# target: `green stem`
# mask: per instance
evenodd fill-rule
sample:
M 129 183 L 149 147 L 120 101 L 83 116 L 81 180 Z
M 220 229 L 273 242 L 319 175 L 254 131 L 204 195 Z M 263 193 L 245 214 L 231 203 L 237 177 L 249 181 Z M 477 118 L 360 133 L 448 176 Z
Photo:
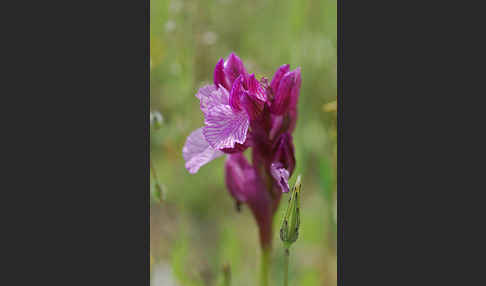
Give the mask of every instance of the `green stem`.
M 223 270 L 224 276 L 224 286 L 230 286 L 231 284 L 231 271 L 228 263 L 227 265 L 225 265 Z
M 289 249 L 287 248 L 285 248 L 284 263 L 284 286 L 288 286 L 288 277 L 289 259 Z
M 270 256 L 271 252 L 270 248 L 264 248 L 266 249 L 262 249 L 262 253 L 261 270 L 261 276 L 260 285 L 263 286 L 268 286 L 269 275 L 270 261 Z

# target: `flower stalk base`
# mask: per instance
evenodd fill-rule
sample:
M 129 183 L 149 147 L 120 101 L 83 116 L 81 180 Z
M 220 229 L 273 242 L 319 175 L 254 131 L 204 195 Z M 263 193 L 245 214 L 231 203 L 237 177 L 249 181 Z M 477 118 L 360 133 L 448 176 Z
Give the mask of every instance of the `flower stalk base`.
M 269 276 L 269 272 L 271 264 L 271 249 L 269 248 L 264 248 L 266 249 L 262 249 L 261 269 L 261 271 L 260 286 L 268 286 Z

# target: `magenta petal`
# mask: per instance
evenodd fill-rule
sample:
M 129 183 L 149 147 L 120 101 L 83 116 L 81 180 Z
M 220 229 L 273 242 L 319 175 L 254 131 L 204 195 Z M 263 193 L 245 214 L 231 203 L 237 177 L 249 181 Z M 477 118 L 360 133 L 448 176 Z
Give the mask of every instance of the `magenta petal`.
M 226 76 L 229 81 L 229 83 L 231 86 L 236 79 L 237 77 L 241 75 L 246 76 L 246 71 L 242 61 L 241 60 L 236 54 L 232 53 L 231 53 L 227 60 L 224 64 L 224 71 Z
M 290 103 L 290 108 L 292 109 L 296 109 L 297 104 L 301 86 L 301 71 L 300 67 L 299 67 L 292 72 L 295 74 L 295 78 L 294 83 L 291 90 L 290 95 L 291 98 Z
M 283 166 L 281 163 L 272 163 L 271 166 L 270 171 L 272 176 L 281 190 L 286 193 L 289 192 L 289 184 L 288 186 L 289 173 Z
M 296 107 L 295 107 L 291 109 L 290 110 L 288 114 L 289 114 L 289 123 L 288 130 L 291 134 L 293 132 L 296 126 L 298 116 L 298 112 Z
M 293 87 L 292 88 L 290 98 L 291 96 L 290 102 L 289 113 L 288 111 L 289 119 L 289 126 L 288 128 L 289 132 L 293 132 L 295 128 L 298 116 L 297 105 L 300 92 L 301 82 L 301 76 L 300 67 L 294 71 L 296 75 L 295 83 Z
M 281 135 L 277 140 L 273 148 L 273 155 L 272 162 L 281 162 L 284 169 L 288 170 L 290 176 L 292 174 L 295 167 L 296 163 L 294 152 L 293 139 L 290 133 L 286 132 Z
M 278 200 L 274 201 L 266 188 L 265 184 L 254 167 L 250 165 L 242 153 L 229 155 L 225 165 L 225 178 L 228 189 L 237 202 L 241 202 L 246 203 L 251 210 L 259 227 L 260 241 L 263 248 L 267 247 L 271 245 L 272 233 L 272 220 L 273 208 L 278 205 Z
M 298 98 L 300 92 L 301 80 L 300 68 L 298 68 L 293 71 L 289 72 L 284 75 L 280 81 L 279 85 L 272 103 L 270 107 L 271 113 L 280 115 L 286 113 L 291 109 L 295 109 L 297 104 Z
M 282 65 L 275 73 L 273 78 L 270 84 L 270 86 L 274 94 L 276 93 L 279 85 L 280 81 L 284 75 L 285 74 L 289 71 L 290 66 L 287 63 L 286 65 Z
M 250 75 L 247 81 L 247 85 L 249 93 L 253 96 L 257 98 L 259 100 L 265 102 L 267 99 L 265 90 L 263 86 L 259 83 L 254 74 Z
M 188 137 L 183 148 L 183 157 L 186 163 L 185 164 L 186 169 L 192 174 L 196 173 L 199 169 L 201 167 L 207 163 L 220 156 L 223 155 L 223 152 L 213 149 L 206 141 L 202 132 L 202 128 L 199 128 L 191 133 Z
M 290 105 L 291 99 L 291 90 L 295 83 L 295 75 L 293 72 L 289 72 L 284 75 L 280 81 L 279 85 L 272 103 L 270 107 L 271 112 L 279 115 L 283 114 L 287 112 Z
M 205 115 L 205 125 L 203 128 L 203 133 L 207 141 L 214 149 L 231 148 L 235 147 L 236 142 L 242 144 L 245 142 L 249 125 L 249 119 L 247 114 L 243 111 L 235 113 L 229 105 L 217 105 L 211 109 Z
M 260 116 L 263 110 L 264 106 L 264 102 L 257 99 L 256 97 L 245 91 L 242 96 L 241 99 L 241 105 L 245 110 L 249 116 L 250 120 L 257 120 Z
M 224 60 L 225 59 L 221 58 L 216 65 L 214 71 L 214 84 L 217 88 L 220 85 L 224 87 L 228 90 L 230 89 L 229 83 L 227 81 L 226 76 L 224 70 Z
M 236 79 L 233 83 L 230 94 L 229 99 L 229 104 L 234 111 L 236 112 L 241 110 L 240 101 L 243 91 L 243 76 L 241 75 L 236 78 Z
M 273 140 L 279 133 L 284 124 L 284 116 L 282 115 L 272 115 L 271 118 L 271 128 L 269 134 L 270 141 L 271 140 Z
M 251 195 L 252 191 L 251 186 L 246 185 L 251 181 L 254 180 L 255 174 L 253 169 L 246 159 L 242 154 L 235 154 L 229 156 L 225 164 L 225 176 L 226 184 L 231 195 L 239 202 L 246 202 Z
M 229 96 L 228 92 L 225 88 L 221 86 L 217 88 L 213 85 L 206 85 L 198 90 L 196 97 L 198 97 L 200 101 L 200 107 L 204 114 L 206 114 L 215 106 L 223 104 L 228 104 Z

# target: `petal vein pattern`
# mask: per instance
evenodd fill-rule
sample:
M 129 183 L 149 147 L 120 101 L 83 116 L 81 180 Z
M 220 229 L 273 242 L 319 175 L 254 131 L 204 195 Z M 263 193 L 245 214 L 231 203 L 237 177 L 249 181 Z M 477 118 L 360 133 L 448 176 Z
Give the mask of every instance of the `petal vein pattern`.
M 229 98 L 229 93 L 225 88 L 221 86 L 217 88 L 213 85 L 207 85 L 201 88 L 200 88 L 196 95 L 196 96 L 200 101 L 200 107 L 204 114 L 208 113 L 210 109 L 218 105 L 224 104 L 228 104 Z
M 203 128 L 203 133 L 207 141 L 214 149 L 233 148 L 236 143 L 244 144 L 247 135 L 249 124 L 249 118 L 245 111 L 234 112 L 230 106 L 221 104 L 211 108 L 205 117 L 205 125 Z

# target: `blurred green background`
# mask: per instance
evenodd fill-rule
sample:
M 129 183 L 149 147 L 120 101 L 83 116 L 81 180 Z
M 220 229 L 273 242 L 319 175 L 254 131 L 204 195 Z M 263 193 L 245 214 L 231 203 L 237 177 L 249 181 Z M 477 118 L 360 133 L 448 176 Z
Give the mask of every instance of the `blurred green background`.
M 163 186 L 164 194 L 161 203 L 157 200 L 154 176 L 151 181 L 152 196 L 150 222 L 151 285 L 222 285 L 222 269 L 225 264 L 231 265 L 232 285 L 258 285 L 260 252 L 256 225 L 250 211 L 245 206 L 239 214 L 224 184 L 224 157 L 215 160 L 200 169 L 196 175 L 190 175 L 184 167 L 182 148 L 186 138 L 193 130 L 203 125 L 203 117 L 195 94 L 199 87 L 212 81 L 214 67 L 219 58 L 226 57 L 233 51 L 241 57 L 248 71 L 271 79 L 279 65 L 289 63 L 292 69 L 302 67 L 302 85 L 299 102 L 299 119 L 294 135 L 297 165 L 290 182 L 292 186 L 298 173 L 303 176 L 300 237 L 291 249 L 289 279 L 290 285 L 337 285 L 336 249 L 336 89 L 337 11 L 336 0 L 303 0 L 299 1 L 257 0 L 246 1 L 226 0 L 207 1 L 187 0 L 151 0 L 150 32 L 151 58 L 151 110 L 162 113 L 163 123 L 159 129 L 151 131 L 151 159 L 156 175 Z M 285 204 L 283 199 L 274 221 L 273 262 L 270 285 L 282 285 L 283 248 L 277 233 Z

